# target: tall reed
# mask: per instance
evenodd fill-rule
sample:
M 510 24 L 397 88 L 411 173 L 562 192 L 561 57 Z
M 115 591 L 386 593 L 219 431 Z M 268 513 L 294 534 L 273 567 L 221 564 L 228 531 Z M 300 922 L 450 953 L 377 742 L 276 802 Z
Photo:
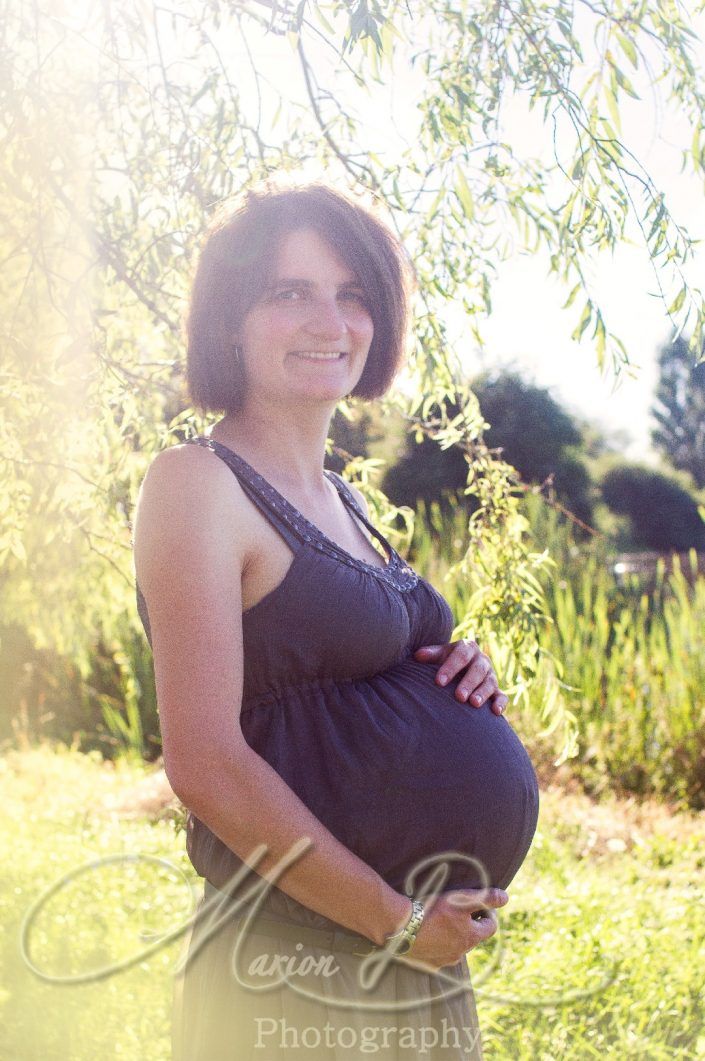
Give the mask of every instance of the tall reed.
M 676 556 L 671 574 L 666 575 L 663 559 L 658 562 L 655 584 L 644 592 L 636 575 L 620 586 L 613 572 L 614 561 L 603 539 L 577 544 L 567 522 L 538 497 L 528 495 L 525 508 L 538 548 L 548 547 L 558 566 L 543 581 L 550 621 L 545 627 L 541 647 L 563 665 L 560 693 L 563 709 L 575 717 L 578 731 L 577 755 L 569 761 L 571 769 L 595 794 L 609 787 L 640 794 L 655 794 L 697 809 L 705 808 L 705 654 L 702 641 L 705 628 L 705 578 L 697 576 L 697 557 L 694 550 L 689 553 L 690 579 L 686 577 Z M 412 549 L 415 566 L 444 593 L 458 619 L 467 600 L 467 587 L 445 581 L 443 576 L 463 547 L 467 517 L 460 504 L 448 515 L 436 505 L 421 505 L 417 513 Z M 555 755 L 556 746 L 545 729 L 541 732 L 541 702 L 536 702 L 530 717 L 517 722 L 524 733 Z M 535 695 L 537 701 L 542 697 L 540 680 Z

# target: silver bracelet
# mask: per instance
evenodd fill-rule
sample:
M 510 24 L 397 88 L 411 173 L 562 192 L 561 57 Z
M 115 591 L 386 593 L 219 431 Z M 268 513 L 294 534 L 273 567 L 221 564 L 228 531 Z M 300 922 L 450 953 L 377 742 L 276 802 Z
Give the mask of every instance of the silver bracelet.
M 422 902 L 417 899 L 412 899 L 412 912 L 405 926 L 401 930 L 386 936 L 384 945 L 386 949 L 391 944 L 395 954 L 406 954 L 411 949 L 423 921 L 425 910 Z

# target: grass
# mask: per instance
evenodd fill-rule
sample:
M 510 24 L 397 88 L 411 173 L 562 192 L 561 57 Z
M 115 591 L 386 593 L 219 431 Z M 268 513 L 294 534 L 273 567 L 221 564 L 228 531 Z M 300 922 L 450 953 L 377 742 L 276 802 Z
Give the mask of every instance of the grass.
M 4 1061 L 91 1061 L 116 1057 L 134 1061 L 168 1061 L 173 971 L 184 939 L 176 938 L 146 956 L 142 932 L 165 933 L 187 920 L 200 882 L 189 865 L 158 775 L 140 766 L 104 763 L 96 756 L 44 745 L 0 757 L 0 794 L 5 812 L 6 854 L 0 879 L 1 924 L 0 1055 Z M 705 965 L 705 819 L 655 802 L 638 803 L 604 794 L 599 803 L 570 788 L 543 786 L 539 829 L 529 858 L 510 888 L 511 901 L 501 916 L 501 935 L 470 955 L 487 1061 L 606 1058 L 705 1059 L 703 972 Z M 30 971 L 19 950 L 20 929 L 32 904 L 50 885 L 88 862 L 123 855 L 128 861 L 103 863 L 70 880 L 39 910 L 29 933 L 30 957 L 46 973 L 66 977 L 137 957 L 135 964 L 110 977 L 72 985 L 44 982 Z M 168 862 L 128 859 L 137 854 Z
M 702 816 L 673 811 L 653 801 L 641 803 L 604 795 L 598 804 L 583 795 L 552 787 L 543 792 L 539 828 L 529 857 L 512 885 L 505 923 L 505 949 L 501 968 L 480 985 L 482 969 L 490 966 L 491 946 L 471 956 L 487 1057 L 499 1059 L 581 1059 L 593 1058 L 682 1059 L 705 1058 L 705 999 L 702 980 L 705 955 L 705 910 L 702 903 L 705 874 L 705 821 Z
M 178 872 L 189 866 L 172 821 L 141 817 L 129 818 L 120 813 L 119 794 L 137 784 L 144 768 L 105 763 L 98 756 L 44 747 L 6 754 L 0 761 L 0 791 L 5 813 L 6 855 L 0 880 L 2 986 L 0 990 L 0 1056 L 5 1061 L 95 1061 L 114 1057 L 138 1061 L 162 1061 L 169 1056 L 171 972 L 179 954 L 179 939 L 115 976 L 80 984 L 44 983 L 29 970 L 19 950 L 20 928 L 32 903 L 51 885 L 86 863 L 116 855 L 147 855 L 167 858 L 174 870 L 149 861 L 105 863 L 70 881 L 39 911 L 29 934 L 30 955 L 36 966 L 56 977 L 77 975 L 139 954 L 145 947 L 139 932 L 164 929 L 184 921 L 192 906 L 192 896 Z

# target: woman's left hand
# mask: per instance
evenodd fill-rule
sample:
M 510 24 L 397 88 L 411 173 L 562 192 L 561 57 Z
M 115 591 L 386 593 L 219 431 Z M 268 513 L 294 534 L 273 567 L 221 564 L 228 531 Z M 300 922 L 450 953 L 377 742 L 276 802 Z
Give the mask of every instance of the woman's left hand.
M 462 671 L 467 671 L 458 684 L 454 695 L 459 702 L 469 701 L 472 706 L 479 707 L 489 700 L 492 711 L 498 715 L 502 714 L 508 702 L 508 697 L 499 690 L 497 679 L 488 656 L 482 653 L 478 645 L 473 641 L 463 639 L 442 645 L 427 645 L 415 650 L 414 657 L 423 662 L 434 662 L 438 661 L 442 664 L 436 673 L 436 682 L 441 685 L 447 685 L 449 681 Z

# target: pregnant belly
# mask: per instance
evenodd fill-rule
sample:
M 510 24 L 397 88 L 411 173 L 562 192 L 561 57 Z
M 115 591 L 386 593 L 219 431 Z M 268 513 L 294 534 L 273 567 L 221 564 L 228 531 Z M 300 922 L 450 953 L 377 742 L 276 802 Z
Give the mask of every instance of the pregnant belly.
M 439 890 L 490 885 L 507 888 L 530 849 L 538 817 L 538 786 L 533 767 L 523 745 L 505 717 L 495 715 L 487 704 L 477 709 L 454 700 L 455 680 L 443 689 L 435 683 L 436 666 L 408 659 L 371 678 L 289 690 L 282 701 L 242 712 L 242 724 L 246 739 L 278 772 L 326 827 L 397 890 L 405 890 L 416 867 L 416 891 L 430 870 L 417 868 L 425 859 L 448 868 Z
M 416 867 L 418 882 L 428 873 L 417 868 L 427 858 L 446 865 L 448 875 L 440 890 L 491 885 L 507 888 L 528 853 L 537 825 L 539 798 L 536 774 L 523 744 L 506 718 L 494 714 L 487 703 L 476 709 L 455 699 L 456 680 L 444 689 L 435 683 L 436 666 L 409 660 L 400 665 L 396 678 L 407 694 L 406 704 L 413 713 L 413 737 L 401 768 L 383 789 L 373 791 L 365 813 L 367 836 L 363 840 L 361 856 L 372 862 L 388 883 L 402 891 L 408 873 Z

